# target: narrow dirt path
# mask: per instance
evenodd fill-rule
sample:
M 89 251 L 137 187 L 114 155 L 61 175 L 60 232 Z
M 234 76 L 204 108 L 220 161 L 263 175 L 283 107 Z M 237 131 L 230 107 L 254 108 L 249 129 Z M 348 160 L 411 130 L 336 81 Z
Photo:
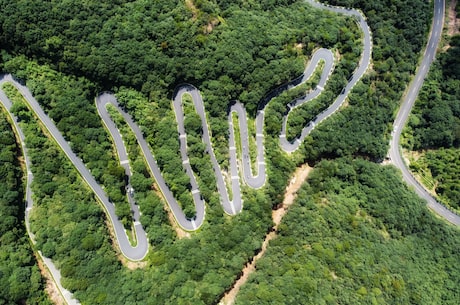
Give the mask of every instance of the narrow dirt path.
M 297 196 L 297 192 L 308 176 L 312 168 L 305 164 L 297 169 L 290 181 L 289 185 L 286 189 L 283 202 L 280 207 L 272 212 L 272 216 L 274 224 L 272 231 L 266 235 L 260 252 L 252 258 L 252 260 L 246 265 L 242 271 L 242 275 L 236 281 L 233 285 L 230 291 L 225 294 L 219 303 L 219 305 L 230 305 L 234 304 L 235 299 L 242 285 L 247 281 L 249 277 L 256 269 L 256 263 L 265 253 L 269 243 L 273 239 L 277 236 L 278 227 L 282 219 Z

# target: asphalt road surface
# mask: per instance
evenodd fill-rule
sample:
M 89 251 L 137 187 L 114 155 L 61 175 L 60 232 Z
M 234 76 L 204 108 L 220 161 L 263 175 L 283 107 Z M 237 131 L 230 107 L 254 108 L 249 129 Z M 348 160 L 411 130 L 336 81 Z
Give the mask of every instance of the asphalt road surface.
M 416 192 L 419 196 L 427 201 L 429 208 L 453 224 L 460 226 L 460 217 L 449 210 L 444 206 L 435 200 L 417 180 L 412 175 L 408 169 L 403 159 L 399 143 L 402 130 L 406 123 L 419 91 L 428 72 L 429 68 L 435 57 L 437 48 L 442 32 L 444 22 L 445 8 L 444 0 L 434 0 L 434 11 L 432 27 L 427 46 L 421 63 L 413 80 L 409 86 L 407 93 L 394 122 L 392 136 L 390 144 L 389 156 L 392 163 L 401 170 L 403 178 L 409 185 L 413 187 Z

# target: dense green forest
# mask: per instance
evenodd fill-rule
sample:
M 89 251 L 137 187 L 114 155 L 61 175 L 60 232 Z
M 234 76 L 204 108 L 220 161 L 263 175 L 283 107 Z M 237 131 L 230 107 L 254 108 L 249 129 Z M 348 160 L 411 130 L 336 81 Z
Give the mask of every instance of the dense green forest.
M 20 165 L 17 157 L 21 154 L 4 109 L 0 107 L 0 222 L 0 304 L 47 304 L 51 304 L 44 291 L 44 283 L 33 254 L 24 223 L 24 187 Z
M 177 84 L 188 82 L 198 87 L 203 95 L 218 160 L 225 170 L 228 156 L 228 137 L 227 111 L 230 100 L 239 99 L 253 117 L 258 104 L 270 90 L 300 75 L 312 51 L 319 47 L 332 48 L 339 59 L 325 93 L 309 108 L 299 109 L 290 129 L 292 137 L 304 122 L 327 105 L 341 89 L 356 65 L 360 51 L 359 32 L 354 20 L 311 8 L 302 1 L 78 1 L 0 0 L 0 43 L 2 47 L 0 68 L 24 81 L 113 200 L 120 202 L 119 216 L 129 225 L 129 209 L 125 209 L 123 169 L 118 164 L 109 137 L 97 115 L 93 98 L 102 90 L 114 90 L 120 102 L 141 126 L 166 179 L 178 197 L 188 188 L 178 152 L 177 129 L 171 106 L 171 97 Z M 83 304 L 216 304 L 238 275 L 244 265 L 261 246 L 262 238 L 271 227 L 271 207 L 279 205 L 290 174 L 297 164 L 344 156 L 381 160 L 386 154 L 391 121 L 403 91 L 413 72 L 428 29 L 430 10 L 428 1 L 380 1 L 328 1 L 362 9 L 369 19 L 374 41 L 373 68 L 353 90 L 345 107 L 317 128 L 298 152 L 289 157 L 278 146 L 280 118 L 286 109 L 284 96 L 274 101 L 267 109 L 265 150 L 267 161 L 268 183 L 258 191 L 243 186 L 244 210 L 234 218 L 223 214 L 214 185 L 215 181 L 197 136 L 189 143 L 201 191 L 207 202 L 206 219 L 201 229 L 182 240 L 175 235 L 165 208 L 130 131 L 117 121 L 127 142 L 134 174 L 131 180 L 151 246 L 144 268 L 130 271 L 118 261 L 101 208 L 63 154 L 44 134 L 27 108 L 19 104 L 15 106 L 25 129 L 36 178 L 33 186 L 37 199 L 32 225 L 38 240 L 37 247 L 56 262 L 63 276 L 63 282 Z M 305 303 L 301 293 L 322 287 L 315 280 L 324 282 L 326 294 L 308 295 L 313 298 L 324 296 L 323 301 L 345 296 L 344 302 L 382 300 L 388 302 L 425 300 L 429 290 L 443 304 L 458 290 L 455 265 L 458 251 L 452 231 L 434 220 L 414 195 L 405 189 L 393 169 L 381 168 L 361 160 L 341 159 L 320 164 L 314 178 L 304 190 L 283 226 L 279 245 L 296 259 L 292 285 L 292 303 Z M 306 232 L 301 238 L 347 239 L 340 250 L 320 240 L 311 262 L 296 256 L 300 243 L 291 236 Z M 261 300 L 272 294 L 265 285 L 271 276 L 261 273 L 253 278 L 260 282 Z M 186 106 L 188 133 L 200 134 L 191 107 Z M 329 198 L 331 208 L 325 207 L 326 214 L 315 213 L 316 198 Z M 373 265 L 388 265 L 379 269 L 381 277 L 368 275 L 378 267 L 364 265 L 363 259 L 370 257 Z M 238 301 L 242 304 L 253 297 L 249 284 Z M 333 287 L 324 270 L 340 278 L 340 286 Z M 424 282 L 430 270 L 424 270 L 424 263 L 443 271 L 429 273 L 434 277 Z M 378 256 L 380 249 L 389 256 L 398 253 L 399 259 L 394 261 Z M 181 199 L 189 214 L 190 199 L 186 191 Z M 318 263 L 314 278 L 305 273 L 313 263 Z M 388 193 L 381 203 L 377 198 L 378 190 Z M 299 224 L 305 224 L 304 231 L 292 231 Z M 333 237 L 328 238 L 329 226 L 333 226 Z M 274 248 L 266 259 L 271 259 L 278 248 Z M 272 287 L 282 289 L 283 280 Z M 440 245 L 441 235 L 447 245 Z M 396 270 L 401 265 L 406 274 Z M 375 251 L 368 255 L 367 247 Z
M 423 201 L 401 183 L 401 177 L 393 167 L 377 165 L 364 160 L 337 159 L 319 163 L 299 192 L 297 200 L 283 220 L 279 228 L 279 236 L 271 241 L 265 256 L 257 262 L 257 270 L 240 292 L 236 304 L 432 304 L 458 304 L 460 273 L 460 236 L 457 228 L 447 226 L 428 211 Z
M 447 50 L 440 53 L 437 60 L 433 64 L 416 102 L 407 127 L 404 132 L 403 145 L 409 150 L 418 151 L 420 155 L 419 159 L 411 161 L 411 168 L 421 177 L 421 181 L 430 188 L 433 188 L 442 201 L 456 210 L 460 210 L 460 170 L 458 166 L 460 151 L 460 34 L 452 37 L 447 36 L 445 43 Z

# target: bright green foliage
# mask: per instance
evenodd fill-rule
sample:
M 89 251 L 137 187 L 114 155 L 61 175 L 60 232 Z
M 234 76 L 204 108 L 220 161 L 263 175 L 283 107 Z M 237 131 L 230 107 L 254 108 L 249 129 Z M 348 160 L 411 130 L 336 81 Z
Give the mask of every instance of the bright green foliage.
M 442 148 L 438 150 L 431 150 L 427 151 L 416 161 L 411 162 L 410 166 L 412 170 L 418 173 L 426 174 L 427 171 L 434 181 L 434 188 L 437 194 L 443 202 L 455 209 L 460 209 L 460 186 L 459 182 L 460 176 L 460 149 L 455 148 L 446 149 Z M 423 179 L 422 182 L 426 183 Z
M 330 81 L 323 107 L 344 84 L 357 62 L 359 45 L 357 28 L 350 19 L 312 9 L 301 1 L 46 1 L 0 1 L 0 44 L 4 50 L 2 69 L 26 81 L 36 97 L 112 197 L 122 196 L 115 155 L 95 109 L 93 99 L 100 88 L 116 90 L 120 101 L 141 127 L 170 185 L 177 194 L 187 189 L 178 152 L 177 129 L 171 109 L 171 94 L 178 83 L 189 82 L 197 86 L 203 95 L 217 157 L 224 170 L 228 157 L 228 126 L 226 118 L 229 101 L 239 98 L 253 116 L 259 102 L 270 90 L 300 74 L 311 52 L 318 47 L 332 48 L 341 58 Z M 355 87 L 347 107 L 320 126 L 307 140 L 303 150 L 290 159 L 278 146 L 281 115 L 286 111 L 283 103 L 273 103 L 266 111 L 265 147 L 268 181 L 263 189 L 255 190 L 243 187 L 244 210 L 234 218 L 223 215 L 217 194 L 207 173 L 209 163 L 200 164 L 201 145 L 199 140 L 193 141 L 196 168 L 208 189 L 205 224 L 189 238 L 177 240 L 164 210 L 165 203 L 152 192 L 152 180 L 133 141 L 128 145 L 134 173 L 132 181 L 151 245 L 146 268 L 132 271 L 123 268 L 116 258 L 104 221 L 104 215 L 93 197 L 62 153 L 42 133 L 25 106 L 17 106 L 27 130 L 36 179 L 34 186 L 38 204 L 33 224 L 42 251 L 53 258 L 64 276 L 63 284 L 75 292 L 75 296 L 86 304 L 216 304 L 224 291 L 229 288 L 244 265 L 260 247 L 262 238 L 271 226 L 271 208 L 281 202 L 286 184 L 295 163 L 345 155 L 360 155 L 373 159 L 382 158 L 386 153 L 388 125 L 423 44 L 428 22 L 428 1 L 397 1 L 340 1 L 354 7 L 361 6 L 368 17 L 374 35 L 374 70 Z M 458 243 L 452 243 L 449 231 L 440 225 L 432 227 L 432 220 L 411 193 L 402 189 L 394 172 L 361 162 L 346 166 L 346 162 L 323 163 L 318 172 L 335 179 L 316 178 L 324 185 L 302 191 L 300 211 L 293 210 L 281 231 L 287 238 L 280 238 L 285 244 L 279 258 L 259 268 L 278 274 L 277 264 L 287 256 L 296 260 L 285 269 L 290 278 L 269 285 L 270 276 L 262 277 L 257 288 L 243 290 L 242 301 L 250 290 L 257 294 L 250 299 L 270 302 L 304 304 L 309 297 L 316 298 L 314 303 L 342 301 L 351 304 L 355 301 L 407 300 L 422 304 L 429 292 L 437 303 L 449 303 L 449 291 L 456 291 L 455 280 Z M 306 213 L 321 209 L 314 201 L 305 199 L 305 192 L 315 194 L 321 192 L 330 194 L 331 208 L 306 217 Z M 333 292 L 330 271 L 338 276 L 345 289 Z M 277 293 L 284 285 L 300 295 L 287 294 L 282 300 Z M 52 68 L 39 67 L 18 54 L 46 63 Z M 197 125 L 191 116 L 187 128 L 191 135 Z M 417 232 L 434 231 L 430 238 L 419 238 Z M 442 246 L 437 229 L 446 233 L 446 244 Z M 309 246 L 298 242 L 307 237 L 316 241 Z M 314 251 L 316 259 L 305 258 L 303 251 Z M 303 120 L 309 120 L 310 110 L 300 113 Z M 380 263 L 388 263 L 387 269 L 378 269 Z M 294 233 L 288 226 L 301 225 Z M 377 238 L 383 248 L 373 246 Z M 388 262 L 396 252 L 395 262 Z M 373 255 L 374 260 L 362 260 Z M 398 204 L 389 205 L 394 198 Z M 429 268 L 421 265 L 425 260 Z
M 411 168 L 418 173 L 424 169 L 428 170 L 434 180 L 435 190 L 441 201 L 458 210 L 460 206 L 460 171 L 459 167 L 460 127 L 460 35 L 456 35 L 445 42 L 450 46 L 446 51 L 439 54 L 431 69 L 418 97 L 407 127 L 404 131 L 403 145 L 407 148 L 413 150 L 429 150 L 422 153 L 422 157 L 415 162 L 411 162 Z M 426 183 L 423 178 L 421 182 Z
M 37 265 L 35 261 L 27 235 L 24 223 L 23 183 L 21 182 L 22 174 L 17 157 L 18 152 L 20 148 L 17 144 L 12 130 L 7 119 L 6 113 L 1 108 L 0 115 L 0 233 L 0 304 L 21 304 L 25 302 L 28 304 L 50 304 L 43 290 L 44 284 Z
M 424 203 L 401 183 L 401 179 L 393 167 L 384 167 L 361 160 L 339 159 L 335 161 L 321 161 L 298 194 L 298 198 L 280 225 L 279 236 L 271 242 L 266 254 L 257 264 L 257 270 L 240 292 L 236 304 L 429 304 L 458 304 L 460 273 L 460 239 L 458 229 L 444 223 L 430 213 Z

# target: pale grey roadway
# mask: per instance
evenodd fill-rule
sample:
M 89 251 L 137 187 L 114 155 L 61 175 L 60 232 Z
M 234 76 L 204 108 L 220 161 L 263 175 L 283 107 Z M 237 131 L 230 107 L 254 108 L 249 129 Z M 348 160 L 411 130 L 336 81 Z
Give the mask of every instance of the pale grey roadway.
M 12 78 L 11 75 L 7 75 L 2 78 L 15 86 L 25 99 L 35 114 L 57 143 L 95 194 L 104 207 L 107 215 L 112 224 L 121 251 L 124 256 L 133 261 L 142 260 L 148 252 L 148 243 L 145 231 L 139 221 L 134 223 L 134 229 L 136 237 L 137 245 L 133 247 L 130 242 L 124 228 L 115 213 L 115 207 L 109 200 L 103 189 L 95 180 L 80 158 L 73 152 L 69 144 L 63 137 L 55 125 L 51 120 L 44 112 L 27 87 L 23 86 Z
M 0 102 L 6 110 L 11 118 L 16 134 L 20 141 L 26 168 L 27 175 L 26 182 L 25 223 L 27 232 L 32 243 L 36 244 L 35 237 L 30 228 L 30 213 L 33 207 L 33 202 L 31 186 L 33 179 L 33 175 L 31 169 L 31 164 L 26 147 L 24 134 L 18 123 L 18 119 L 11 111 L 12 103 L 2 89 L 2 85 L 6 82 L 11 81 L 11 76 L 2 75 L 0 78 Z M 80 305 L 79 301 L 74 298 L 72 293 L 63 287 L 60 280 L 61 276 L 60 272 L 49 258 L 45 257 L 39 250 L 39 254 L 50 273 L 67 304 L 72 305 Z
M 435 57 L 437 48 L 442 32 L 444 22 L 445 6 L 444 0 L 434 0 L 434 11 L 432 27 L 426 49 L 421 63 L 413 80 L 409 86 L 405 97 L 394 122 L 392 136 L 390 144 L 389 156 L 392 163 L 401 170 L 404 180 L 413 187 L 419 196 L 427 201 L 429 208 L 453 224 L 460 226 L 460 217 L 449 210 L 440 203 L 436 201 L 416 179 L 412 175 L 408 169 L 402 157 L 399 142 L 402 130 L 406 123 L 419 91 L 428 72 L 429 68 Z
M 173 104 L 176 115 L 183 166 L 191 181 L 192 193 L 195 202 L 196 214 L 193 219 L 188 219 L 173 196 L 161 175 L 160 170 L 140 129 L 128 114 L 121 110 L 113 96 L 109 94 L 104 94 L 97 98 L 96 102 L 99 113 L 112 136 L 118 152 L 121 165 L 124 166 L 127 176 L 131 175 L 128 158 L 121 135 L 105 109 L 106 104 L 111 103 L 117 108 L 133 131 L 142 150 L 150 170 L 157 182 L 178 223 L 182 228 L 192 231 L 200 227 L 205 217 L 205 204 L 200 194 L 197 183 L 191 168 L 187 154 L 186 136 L 183 120 L 182 97 L 184 93 L 191 94 L 196 112 L 200 116 L 203 130 L 203 141 L 206 145 L 207 152 L 211 157 L 223 208 L 226 213 L 233 215 L 241 211 L 243 202 L 241 198 L 240 185 L 239 164 L 242 168 L 243 178 L 247 185 L 254 188 L 259 188 L 263 186 L 266 180 L 263 138 L 264 110 L 270 99 L 306 81 L 313 73 L 320 61 L 325 61 L 318 86 L 312 92 L 302 99 L 297 100 L 289 104 L 290 107 L 284 118 L 283 129 L 280 137 L 282 149 L 289 152 L 294 151 L 313 128 L 319 123 L 337 110 L 345 99 L 347 94 L 365 72 L 370 61 L 371 47 L 370 31 L 362 14 L 355 10 L 325 6 L 313 1 L 308 1 L 314 6 L 355 17 L 363 32 L 363 52 L 359 65 L 349 82 L 335 102 L 304 129 L 300 137 L 290 144 L 285 138 L 287 118 L 291 110 L 316 97 L 321 93 L 333 68 L 334 62 L 331 51 L 323 49 L 317 50 L 313 55 L 302 76 L 290 83 L 275 90 L 263 104 L 256 117 L 257 175 L 252 174 L 249 152 L 249 139 L 246 115 L 243 105 L 237 102 L 232 105 L 229 115 L 230 135 L 229 143 L 230 165 L 230 175 L 232 199 L 230 199 L 224 177 L 215 157 L 212 147 L 202 99 L 197 89 L 190 85 L 181 86 L 175 93 Z M 81 160 L 72 152 L 70 147 L 52 122 L 46 115 L 32 96 L 26 87 L 12 81 L 26 99 L 39 118 L 47 128 L 104 206 L 111 221 L 122 253 L 131 260 L 138 260 L 143 258 L 149 249 L 145 233 L 139 221 L 140 214 L 138 206 L 130 201 L 133 212 L 137 246 L 132 248 L 121 224 L 115 214 L 115 210 L 102 189 L 96 182 Z M 237 112 L 241 137 L 242 159 L 238 164 L 234 130 L 232 123 L 232 115 Z
M 102 102 L 100 96 L 96 98 L 96 105 L 98 113 L 110 134 L 114 143 L 117 152 L 120 165 L 124 168 L 125 172 L 128 182 L 126 186 L 126 192 L 128 201 L 130 205 L 131 210 L 134 224 L 140 223 L 140 213 L 139 206 L 135 204 L 134 198 L 134 194 L 133 189 L 130 182 L 131 180 L 132 173 L 127 152 L 122 136 L 107 111 L 106 104 Z

